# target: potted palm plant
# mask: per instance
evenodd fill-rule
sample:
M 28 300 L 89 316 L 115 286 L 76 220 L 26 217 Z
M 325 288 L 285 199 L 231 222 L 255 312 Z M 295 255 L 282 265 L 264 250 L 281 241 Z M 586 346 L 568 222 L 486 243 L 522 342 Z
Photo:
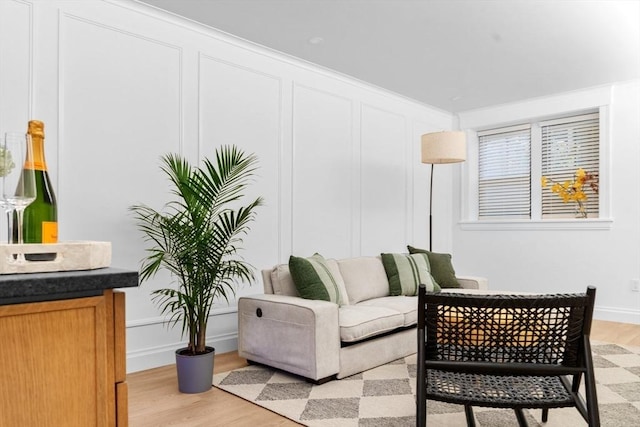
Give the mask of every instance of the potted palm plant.
M 162 268 L 169 272 L 174 286 L 157 290 L 152 293 L 154 299 L 168 319 L 169 326 L 181 324 L 183 336 L 188 336 L 187 347 L 176 350 L 176 362 L 180 392 L 195 393 L 210 390 L 215 349 L 206 345 L 207 324 L 214 301 L 223 298 L 228 302 L 239 282 L 253 282 L 253 268 L 237 254 L 256 214 L 256 208 L 262 204 L 260 196 L 244 206 L 241 198 L 256 169 L 257 157 L 248 155 L 234 146 L 223 146 L 216 150 L 216 163 L 204 159 L 202 167 L 193 167 L 178 154 L 168 154 L 162 157 L 162 170 L 169 178 L 174 198 L 165 205 L 161 212 L 143 204 L 129 207 L 146 242 L 150 244 L 141 263 L 140 278 L 142 282 L 151 278 Z

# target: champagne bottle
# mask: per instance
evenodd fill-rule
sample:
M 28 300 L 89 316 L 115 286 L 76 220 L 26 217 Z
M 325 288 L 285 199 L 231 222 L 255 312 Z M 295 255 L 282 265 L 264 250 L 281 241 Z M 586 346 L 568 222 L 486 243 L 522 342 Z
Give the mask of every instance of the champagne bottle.
M 25 169 L 32 168 L 35 172 L 37 198 L 24 210 L 23 236 L 25 243 L 56 243 L 58 239 L 57 203 L 46 165 L 44 147 L 44 125 L 42 121 L 32 120 L 28 124 L 28 134 L 31 135 L 33 146 L 33 163 L 25 163 Z M 44 254 L 25 254 L 26 260 L 55 260 L 55 253 L 46 253 Z

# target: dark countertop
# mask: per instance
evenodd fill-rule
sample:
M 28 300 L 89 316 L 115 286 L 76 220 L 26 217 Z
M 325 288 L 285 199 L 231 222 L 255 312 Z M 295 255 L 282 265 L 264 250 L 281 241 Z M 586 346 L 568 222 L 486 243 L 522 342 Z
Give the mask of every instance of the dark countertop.
M 101 295 L 105 289 L 134 287 L 138 286 L 138 272 L 110 267 L 90 270 L 41 273 L 14 274 L 0 275 L 0 305 L 66 299 Z

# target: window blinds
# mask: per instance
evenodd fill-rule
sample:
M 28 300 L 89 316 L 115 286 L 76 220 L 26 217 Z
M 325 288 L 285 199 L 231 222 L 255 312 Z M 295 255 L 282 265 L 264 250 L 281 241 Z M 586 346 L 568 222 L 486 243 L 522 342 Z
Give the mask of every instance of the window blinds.
M 531 181 L 530 177 L 531 161 L 531 132 L 529 125 L 479 132 L 479 187 L 478 191 L 479 209 L 478 214 L 480 219 L 515 218 L 530 218 L 531 210 Z
M 563 183 L 567 181 L 573 182 L 575 178 L 575 173 L 578 168 L 583 168 L 587 173 L 599 174 L 599 115 L 595 113 L 550 121 L 541 123 L 542 153 L 542 175 L 556 182 Z M 564 203 L 558 195 L 552 192 L 550 185 L 542 190 L 542 218 L 566 217 L 571 218 L 576 215 L 576 202 Z M 598 194 L 587 185 L 583 189 L 587 197 L 585 205 L 589 217 L 598 217 L 599 207 Z

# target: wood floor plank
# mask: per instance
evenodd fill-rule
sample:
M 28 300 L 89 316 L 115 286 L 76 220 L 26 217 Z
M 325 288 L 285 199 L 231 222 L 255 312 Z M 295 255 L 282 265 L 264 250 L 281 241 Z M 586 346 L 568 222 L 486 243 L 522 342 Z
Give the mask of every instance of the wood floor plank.
M 626 345 L 630 345 L 640 347 L 640 325 L 636 324 L 622 323 L 598 320 L 594 320 L 591 333 L 591 339 Z
M 298 426 L 299 424 L 216 388 L 201 394 L 183 394 L 178 391 L 175 364 L 130 374 L 126 377 L 129 385 L 129 419 L 131 427 L 149 427 L 172 426 L 189 427 L 220 426 L 243 427 L 264 426 L 269 427 Z M 596 340 L 640 347 L 640 325 L 601 321 L 594 321 L 591 338 Z M 238 356 L 237 351 L 215 355 L 214 373 L 224 372 L 246 366 L 248 362 Z
M 178 391 L 175 364 L 130 374 L 127 379 L 129 386 L 129 423 L 131 427 L 150 427 L 169 426 L 192 427 L 230 426 L 234 427 L 255 426 L 275 427 L 288 426 L 298 426 L 298 424 L 219 389 L 213 388 L 205 393 L 193 394 L 183 394 Z M 214 365 L 214 373 L 224 372 L 246 366 L 246 360 L 239 357 L 237 351 L 216 355 Z

